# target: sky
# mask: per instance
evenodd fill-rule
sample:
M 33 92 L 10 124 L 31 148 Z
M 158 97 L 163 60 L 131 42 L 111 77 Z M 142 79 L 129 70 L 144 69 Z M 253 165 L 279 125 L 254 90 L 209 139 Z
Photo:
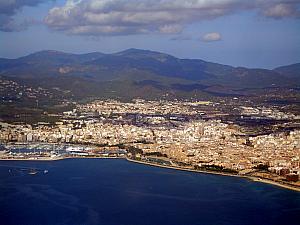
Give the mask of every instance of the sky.
M 235 66 L 240 66 L 252 68 L 265 68 L 272 69 L 276 67 L 300 62 L 300 0 L 0 0 L 0 57 L 7 58 L 16 58 L 35 52 L 43 50 L 54 50 L 75 53 L 101 52 L 110 53 L 121 51 L 130 48 L 136 48 L 164 52 L 180 58 L 193 58 Z

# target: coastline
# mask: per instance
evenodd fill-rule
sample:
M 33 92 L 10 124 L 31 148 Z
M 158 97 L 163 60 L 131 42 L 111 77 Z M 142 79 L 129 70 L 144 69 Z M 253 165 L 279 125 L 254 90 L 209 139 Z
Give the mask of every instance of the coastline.
M 18 158 L 4 159 L 0 158 L 0 162 L 3 161 L 45 161 L 43 162 L 47 161 L 51 162 L 52 161 L 58 161 L 70 159 L 124 159 L 124 157 L 61 157 L 53 158 L 47 157 L 49 158 L 43 157 L 45 158 L 36 158 L 38 159 L 30 158 L 25 159 Z
M 62 157 L 58 158 L 47 158 L 29 159 L 31 158 L 25 159 L 0 159 L 0 163 L 2 161 L 40 161 L 44 162 L 57 161 L 69 159 L 123 159 L 129 162 L 134 163 L 145 165 L 149 166 L 175 170 L 182 171 L 197 173 L 208 174 L 213 175 L 226 176 L 240 178 L 244 178 L 249 180 L 253 182 L 259 182 L 275 186 L 282 188 L 287 189 L 298 192 L 300 192 L 300 188 L 291 186 L 287 184 L 283 184 L 275 181 L 265 179 L 252 176 L 233 174 L 218 172 L 211 171 L 197 170 L 189 168 L 180 167 L 163 165 L 149 162 L 134 160 L 127 157 Z
M 218 172 L 200 170 L 188 169 L 188 168 L 169 166 L 152 163 L 141 161 L 134 160 L 132 159 L 126 158 L 127 161 L 134 163 L 136 163 L 150 166 L 176 170 L 183 171 L 198 173 L 209 174 L 213 175 L 226 176 L 241 178 L 244 178 L 249 180 L 253 182 L 259 182 L 272 185 L 286 189 L 288 189 L 294 191 L 300 192 L 300 186 L 299 188 L 290 186 L 290 185 L 278 183 L 278 182 L 273 181 L 261 178 L 254 177 L 250 176 L 240 175 L 230 174 Z
M 265 179 L 255 177 L 247 176 L 249 177 L 245 177 L 247 178 L 254 182 L 259 182 L 272 185 L 286 189 L 292 190 L 298 192 L 300 192 L 300 186 L 299 188 L 290 186 L 290 185 L 283 184 L 273 181 Z
M 48 162 L 54 161 L 58 161 L 67 159 L 68 158 L 64 158 L 60 157 L 62 158 L 44 158 L 34 159 L 30 158 L 24 159 L 17 158 L 9 159 L 0 159 L 0 163 L 2 161 L 41 161 L 45 162 L 50 161 Z

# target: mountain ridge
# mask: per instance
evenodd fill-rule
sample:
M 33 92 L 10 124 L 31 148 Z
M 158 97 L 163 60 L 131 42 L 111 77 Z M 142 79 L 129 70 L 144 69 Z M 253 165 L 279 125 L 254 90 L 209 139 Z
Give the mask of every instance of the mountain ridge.
M 87 91 L 89 86 L 94 90 L 98 87 L 103 89 L 103 84 L 108 82 L 112 87 L 131 89 L 135 88 L 141 92 L 143 88 L 151 89 L 161 94 L 165 87 L 165 91 L 179 91 L 190 92 L 194 90 L 202 91 L 208 88 L 211 93 L 211 87 L 221 86 L 223 90 L 239 89 L 248 88 L 289 87 L 300 87 L 300 82 L 299 63 L 276 68 L 274 70 L 262 69 L 251 69 L 244 67 L 235 67 L 206 61 L 199 59 L 180 59 L 168 54 L 154 51 L 137 49 L 132 48 L 115 53 L 109 54 L 98 52 L 79 54 L 68 53 L 59 51 L 49 50 L 40 51 L 26 56 L 15 59 L 10 59 L 0 58 L 0 75 L 6 77 L 16 78 L 40 85 L 59 85 L 63 88 L 72 83 L 76 83 L 76 88 L 80 88 L 80 83 L 84 84 Z M 60 84 L 54 80 L 62 80 L 62 84 Z M 111 84 L 112 81 L 119 85 Z M 120 86 L 120 82 L 125 84 Z

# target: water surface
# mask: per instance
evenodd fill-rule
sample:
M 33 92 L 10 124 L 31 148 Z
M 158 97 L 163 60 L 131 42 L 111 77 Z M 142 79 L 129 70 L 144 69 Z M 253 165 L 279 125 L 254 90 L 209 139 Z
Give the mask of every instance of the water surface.
M 266 184 L 253 182 L 240 178 L 201 174 L 147 166 L 116 159 L 71 159 L 62 161 L 44 162 L 14 161 L 0 161 L 0 224 L 29 225 L 55 225 L 63 224 L 82 225 L 86 224 L 121 225 L 244 225 L 266 224 L 271 225 L 299 224 L 300 218 L 300 193 Z M 34 175 L 28 175 L 29 168 L 36 168 L 38 173 Z M 44 170 L 50 171 L 44 175 Z

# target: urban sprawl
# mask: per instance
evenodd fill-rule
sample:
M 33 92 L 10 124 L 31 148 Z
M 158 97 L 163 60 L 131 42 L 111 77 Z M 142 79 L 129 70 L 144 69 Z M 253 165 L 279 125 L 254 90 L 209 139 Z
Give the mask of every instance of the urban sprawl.
M 16 124 L 0 123 L 1 130 L 0 139 L 5 149 L 0 152 L 0 159 L 54 159 L 64 156 L 55 150 L 51 151 L 36 152 L 10 151 L 15 145 L 43 143 L 61 145 L 68 145 L 67 150 L 71 153 L 64 157 L 105 157 L 109 156 L 124 157 L 137 161 L 167 166 L 197 170 L 244 175 L 266 179 L 300 187 L 300 129 L 299 124 L 300 116 L 284 112 L 272 107 L 257 107 L 235 104 L 230 110 L 234 116 L 222 109 L 227 107 L 222 102 L 184 101 L 148 101 L 140 99 L 136 99 L 131 102 L 122 102 L 114 100 L 96 101 L 83 105 L 77 104 L 76 108 L 59 115 L 61 120 L 52 124 L 48 123 L 27 124 L 23 123 Z M 280 121 L 280 123 L 272 123 L 272 121 Z M 263 130 L 265 123 L 268 128 Z M 231 101 L 239 101 L 237 98 Z

